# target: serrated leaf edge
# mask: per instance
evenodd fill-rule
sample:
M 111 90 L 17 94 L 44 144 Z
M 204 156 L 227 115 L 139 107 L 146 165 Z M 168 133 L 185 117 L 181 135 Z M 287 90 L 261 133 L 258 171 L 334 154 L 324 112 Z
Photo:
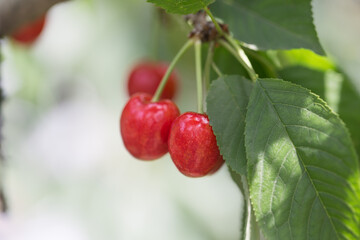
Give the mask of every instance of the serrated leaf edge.
M 266 80 L 274 80 L 282 82 L 289 83 L 293 85 L 301 88 L 305 90 L 311 95 L 315 97 L 315 100 L 319 100 L 319 102 L 324 105 L 323 106 L 326 110 L 330 111 L 343 127 L 345 131 L 348 138 L 351 138 L 350 133 L 344 122 L 342 120 L 337 113 L 336 113 L 329 107 L 327 103 L 316 94 L 314 93 L 310 90 L 301 86 L 302 85 L 295 84 L 281 79 L 269 78 L 264 78 L 262 79 L 258 79 L 257 82 L 259 81 Z M 328 218 L 331 223 L 333 229 L 336 234 L 337 238 L 340 239 L 337 232 L 332 220 L 321 199 L 317 191 L 311 178 L 310 178 L 306 168 L 302 160 L 293 144 L 293 143 L 285 127 L 285 130 L 292 144 L 298 158 L 301 159 L 301 163 L 304 169 L 304 173 L 306 172 L 311 182 L 312 187 L 316 190 L 315 191 L 316 195 L 319 200 Z M 258 213 L 254 207 L 254 203 L 252 198 L 252 194 L 249 193 L 249 197 L 252 208 L 253 208 L 256 221 L 259 225 L 259 217 Z M 352 153 L 357 160 L 358 156 L 353 146 L 351 149 Z M 247 166 L 247 178 L 248 182 L 250 181 L 249 176 L 249 170 Z M 266 96 L 269 100 L 269 96 L 266 93 L 264 88 L 261 85 L 261 87 L 266 95 Z M 246 156 L 248 155 L 247 149 L 245 144 L 245 148 Z M 356 161 L 357 167 L 358 170 L 359 168 L 358 161 Z M 252 192 L 252 187 L 249 187 L 249 189 L 250 193 Z M 261 225 L 266 226 L 265 222 Z M 281 122 L 283 122 L 282 121 L 279 116 L 278 117 Z M 278 115 L 278 114 L 274 109 L 275 113 Z M 246 128 L 246 121 L 245 123 L 245 130 Z M 350 145 L 353 145 L 352 141 Z M 249 104 L 248 106 L 248 111 L 249 109 Z M 273 105 L 271 104 L 273 109 Z M 246 133 L 245 136 L 246 138 Z
M 315 30 L 315 34 L 316 38 L 317 39 L 322 51 L 322 54 L 325 55 L 326 55 L 326 53 L 320 41 L 320 39 L 318 33 L 317 28 L 314 22 L 315 21 L 313 7 L 314 9 L 313 1 L 310 1 L 310 13 L 311 11 L 312 24 Z
M 216 142 L 218 147 L 220 151 L 220 153 L 223 157 L 227 166 L 230 168 L 231 168 L 231 170 L 240 175 L 243 175 L 243 173 L 241 173 L 237 170 L 232 167 L 224 157 L 224 154 L 222 153 L 222 149 L 219 144 L 217 140 Z M 218 77 L 216 80 L 212 81 L 211 86 L 215 84 L 220 78 L 224 78 L 228 77 L 237 76 L 246 80 L 251 81 L 243 76 L 239 75 L 223 75 L 222 77 Z M 245 142 L 245 131 L 243 133 L 244 139 L 243 144 L 244 142 L 244 147 L 245 151 L 246 151 Z M 245 124 L 247 123 L 245 122 L 247 110 L 249 108 L 246 108 L 246 111 L 244 115 L 244 124 Z M 211 127 L 213 128 L 212 124 L 212 120 L 209 115 L 209 122 Z M 230 88 L 226 83 L 224 79 L 224 82 L 229 89 L 231 89 Z M 218 138 L 217 134 L 214 132 L 215 137 Z M 237 103 L 236 105 L 239 109 L 240 110 L 241 110 Z M 251 92 L 248 97 L 250 99 Z M 247 164 L 246 167 L 246 171 L 244 172 L 247 172 Z M 245 153 L 245 158 L 246 156 L 246 152 Z M 245 129 L 245 125 L 244 125 L 244 129 Z M 234 102 L 236 102 L 235 99 Z
M 169 10 L 165 8 L 160 4 L 153 0 L 147 0 L 148 3 L 151 3 L 160 8 L 164 9 L 167 13 L 180 14 L 188 14 L 193 13 L 215 2 L 215 0 L 212 0 L 208 3 L 210 4 L 204 4 L 206 3 L 202 0 L 198 0 L 198 1 L 202 7 L 196 10 L 191 12 L 189 11 L 184 12 L 184 11 Z M 182 3 L 176 2 L 175 1 L 174 5 L 178 5 Z M 184 10 L 182 9 L 184 8 L 180 7 L 178 8 Z

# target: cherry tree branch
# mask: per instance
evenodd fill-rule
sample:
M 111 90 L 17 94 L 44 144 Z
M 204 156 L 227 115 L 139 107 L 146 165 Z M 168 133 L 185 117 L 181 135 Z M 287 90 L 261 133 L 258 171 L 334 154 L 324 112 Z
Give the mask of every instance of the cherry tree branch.
M 0 38 L 10 34 L 25 23 L 35 20 L 40 17 L 52 6 L 57 3 L 66 1 L 68 0 L 0 0 Z
M 2 152 L 2 134 L 3 116 L 2 117 L 3 104 L 4 100 L 2 87 L 1 68 L 1 57 L 2 59 L 1 53 L 2 55 L 1 48 L 1 40 L 0 42 L 0 212 L 6 212 L 7 210 L 7 204 L 3 189 L 3 182 L 2 184 L 3 176 L 4 160 Z
M 55 4 L 61 2 L 68 1 L 66 0 L 0 0 L 0 41 L 3 36 L 9 35 L 18 29 L 18 28 L 27 23 L 37 19 L 44 15 L 49 8 Z M 4 192 L 2 180 L 2 173 L 4 170 L 4 158 L 2 154 L 2 132 L 3 118 L 2 114 L 4 98 L 1 83 L 1 40 L 0 42 L 0 212 L 6 212 L 8 208 Z

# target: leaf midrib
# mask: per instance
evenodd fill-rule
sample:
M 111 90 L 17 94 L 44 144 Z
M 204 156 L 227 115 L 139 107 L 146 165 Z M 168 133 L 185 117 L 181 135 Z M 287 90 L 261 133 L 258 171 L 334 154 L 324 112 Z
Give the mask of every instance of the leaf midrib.
M 334 232 L 335 232 L 337 239 L 340 239 L 335 227 L 333 221 L 328 212 L 320 196 L 319 195 L 317 190 L 304 163 L 295 146 L 287 130 L 286 126 L 280 117 L 280 116 L 276 110 L 275 106 L 274 106 L 270 97 L 267 93 L 265 88 L 264 88 L 259 80 L 257 82 L 260 87 L 262 90 L 262 91 L 268 100 L 269 104 L 271 107 L 273 111 L 276 115 L 278 119 L 285 131 L 287 136 L 291 143 L 292 147 L 301 163 L 310 181 L 312 186 L 315 191 L 315 193 L 321 204 L 327 216 L 328 217 Z

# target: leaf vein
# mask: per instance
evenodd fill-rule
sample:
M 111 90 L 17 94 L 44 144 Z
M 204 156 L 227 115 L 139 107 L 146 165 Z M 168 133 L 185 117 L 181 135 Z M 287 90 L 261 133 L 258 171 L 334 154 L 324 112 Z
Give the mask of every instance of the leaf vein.
M 288 132 L 286 127 L 279 114 L 276 110 L 275 105 L 277 103 L 273 103 L 270 97 L 267 93 L 265 88 L 262 86 L 261 81 L 257 81 L 258 84 L 261 88 L 265 96 L 266 96 L 270 103 L 274 112 L 277 116 L 278 117 L 278 121 L 282 124 L 284 129 L 287 134 L 289 140 L 301 163 L 304 168 L 304 170 L 306 173 L 315 191 L 316 195 L 319 199 L 323 208 L 324 211 L 329 219 L 333 229 L 338 239 L 339 237 L 333 222 L 332 219 L 327 211 L 327 210 L 324 204 L 321 199 L 321 198 L 316 190 L 317 190 L 309 174 L 305 164 L 301 157 L 297 152 L 296 148 Z M 303 108 L 298 106 L 293 105 L 288 105 L 294 107 Z M 309 111 L 309 110 L 305 108 L 305 109 Z

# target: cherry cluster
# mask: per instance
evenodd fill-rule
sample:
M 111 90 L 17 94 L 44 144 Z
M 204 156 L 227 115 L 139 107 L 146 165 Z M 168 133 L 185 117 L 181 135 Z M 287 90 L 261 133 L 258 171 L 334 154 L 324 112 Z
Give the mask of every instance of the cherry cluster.
M 128 83 L 128 90 L 130 98 L 122 112 L 120 122 L 121 135 L 126 149 L 136 158 L 143 160 L 152 160 L 157 159 L 169 152 L 174 163 L 181 173 L 190 177 L 199 177 L 214 173 L 221 167 L 224 162 L 218 148 L 215 136 L 209 123 L 208 115 L 202 113 L 188 112 L 181 114 L 177 106 L 171 99 L 175 96 L 179 81 L 176 73 L 172 72 L 169 76 L 165 76 L 168 70 L 168 65 L 164 63 L 146 61 L 138 64 L 134 67 L 129 76 Z M 46 15 L 21 27 L 11 35 L 11 38 L 20 44 L 28 46 L 34 43 L 41 33 L 44 27 L 46 20 Z M 204 13 L 200 13 L 199 17 L 193 18 L 193 22 L 198 26 L 192 33 L 190 37 L 197 37 L 204 41 L 213 40 L 217 35 L 212 24 L 199 24 L 203 22 L 195 19 L 204 19 Z M 162 91 L 159 100 L 153 97 L 158 88 Z M 164 87 L 160 87 L 161 83 L 164 78 L 166 83 Z
M 180 172 L 189 177 L 199 177 L 211 174 L 215 172 L 221 167 L 224 162 L 218 148 L 215 136 L 209 123 L 208 115 L 204 114 L 192 112 L 188 112 L 181 114 L 176 104 L 170 99 L 174 96 L 177 85 L 178 78 L 175 73 L 171 74 L 164 88 L 161 96 L 161 100 L 157 101 L 153 101 L 152 97 L 167 69 L 167 65 L 160 63 L 151 63 L 147 62 L 138 64 L 132 71 L 129 76 L 128 83 L 128 90 L 131 97 L 123 109 L 120 120 L 120 130 L 123 141 L 126 148 L 135 158 L 142 160 L 154 160 L 159 158 L 169 152 L 174 163 Z

